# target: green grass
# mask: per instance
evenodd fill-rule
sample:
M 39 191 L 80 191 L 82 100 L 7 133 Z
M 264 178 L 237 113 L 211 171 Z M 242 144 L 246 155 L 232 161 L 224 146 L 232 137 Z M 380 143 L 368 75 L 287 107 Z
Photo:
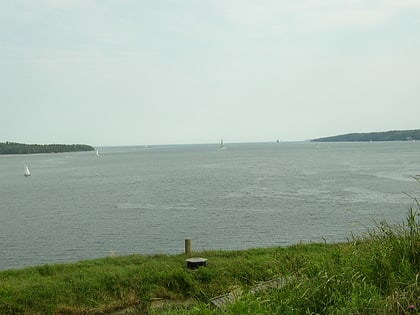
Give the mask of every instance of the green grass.
M 113 257 L 70 264 L 47 265 L 23 269 L 0 272 L 0 314 L 108 314 L 116 310 L 128 307 L 141 311 L 148 310 L 149 314 L 419 314 L 420 302 L 420 225 L 418 208 L 409 210 L 406 221 L 394 227 L 382 221 L 375 230 L 342 244 L 300 244 L 286 248 L 269 248 L 238 251 L 214 251 L 194 253 L 208 259 L 208 266 L 193 271 L 185 268 L 185 255 L 170 255 Z M 210 305 L 210 298 L 241 288 L 243 293 L 240 299 L 220 311 Z M 254 293 L 249 289 L 258 282 L 281 276 L 295 279 L 282 288 L 273 288 Z M 166 304 L 159 308 L 152 308 L 152 301 L 157 299 L 176 302 Z

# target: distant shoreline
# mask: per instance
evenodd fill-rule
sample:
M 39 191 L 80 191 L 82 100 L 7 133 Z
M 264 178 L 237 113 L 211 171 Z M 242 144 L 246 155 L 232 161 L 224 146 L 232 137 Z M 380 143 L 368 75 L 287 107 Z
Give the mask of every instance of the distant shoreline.
M 71 145 L 63 144 L 48 144 L 44 145 L 36 144 L 28 144 L 9 142 L 0 143 L 0 155 L 17 154 L 31 154 L 54 153 L 76 152 L 89 151 L 94 151 L 94 148 L 92 146 L 83 144 L 69 144 Z
M 413 141 L 420 140 L 420 128 L 415 130 L 395 130 L 383 132 L 359 133 L 352 133 L 334 136 L 318 138 L 310 140 L 312 142 L 360 142 L 383 141 Z

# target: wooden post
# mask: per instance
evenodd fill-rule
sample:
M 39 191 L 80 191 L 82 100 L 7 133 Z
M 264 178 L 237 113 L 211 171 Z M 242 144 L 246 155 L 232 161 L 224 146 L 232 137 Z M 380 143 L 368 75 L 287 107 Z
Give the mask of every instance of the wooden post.
M 192 253 L 192 239 L 185 239 L 185 254 L 187 255 L 191 255 Z

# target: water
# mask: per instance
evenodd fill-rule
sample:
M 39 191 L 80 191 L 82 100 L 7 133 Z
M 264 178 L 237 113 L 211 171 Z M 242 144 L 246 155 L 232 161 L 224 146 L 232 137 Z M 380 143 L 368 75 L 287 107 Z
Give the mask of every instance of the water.
M 374 221 L 386 220 L 391 223 L 401 223 L 413 202 L 405 193 L 418 196 L 420 186 L 412 177 L 420 172 L 420 143 L 404 142 L 386 143 L 313 143 L 227 144 L 227 150 L 219 150 L 217 145 L 202 145 L 101 148 L 99 157 L 93 152 L 35 155 L 0 156 L 0 269 L 10 269 L 47 263 L 67 262 L 113 255 L 164 253 L 183 253 L 184 239 L 192 237 L 194 250 L 215 249 L 240 249 L 253 247 L 284 246 L 301 242 L 338 242 L 347 240 L 351 233 L 359 234 L 374 226 Z M 26 179 L 23 175 L 23 164 L 29 165 L 32 175 Z

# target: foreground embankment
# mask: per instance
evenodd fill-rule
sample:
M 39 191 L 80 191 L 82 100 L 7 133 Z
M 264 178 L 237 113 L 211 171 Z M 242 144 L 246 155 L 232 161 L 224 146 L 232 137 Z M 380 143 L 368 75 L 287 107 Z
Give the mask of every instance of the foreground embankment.
M 214 251 L 195 253 L 193 255 L 207 258 L 209 265 L 193 270 L 185 268 L 186 255 L 170 255 L 113 257 L 70 264 L 48 265 L 0 272 L 0 314 L 125 314 L 129 310 L 130 314 L 336 314 L 418 314 L 420 297 L 420 228 L 418 211 L 410 210 L 404 223 L 398 226 L 391 226 L 386 223 L 380 223 L 375 231 L 341 244 L 300 244 L 286 248 L 269 248 L 238 251 Z M 229 292 L 240 292 L 235 300 L 219 309 L 211 303 L 210 299 Z M 255 290 L 256 284 L 273 279 L 290 279 L 281 286 Z

